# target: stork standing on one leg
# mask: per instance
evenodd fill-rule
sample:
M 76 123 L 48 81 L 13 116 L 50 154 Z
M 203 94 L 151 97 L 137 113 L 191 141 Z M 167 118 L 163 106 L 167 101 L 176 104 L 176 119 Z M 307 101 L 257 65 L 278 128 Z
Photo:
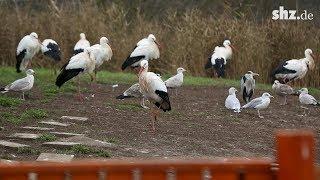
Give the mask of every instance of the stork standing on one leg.
M 55 84 L 59 87 L 60 87 L 66 82 L 74 77 L 78 76 L 79 78 L 79 75 L 85 73 L 89 73 L 90 77 L 93 78 L 93 73 L 95 66 L 95 60 L 93 54 L 89 52 L 89 51 L 85 49 L 84 52 L 82 52 L 72 57 L 71 58 L 68 63 L 67 63 L 62 67 L 61 71 L 56 80 Z M 80 81 L 78 77 L 78 98 L 83 101 L 83 96 L 80 92 Z
M 241 79 L 240 83 L 241 85 L 241 94 L 243 98 L 243 99 L 247 104 L 250 101 L 253 95 L 255 87 L 255 81 L 254 76 L 258 76 L 260 75 L 251 71 L 248 71 Z
M 153 117 L 152 118 L 152 130 L 155 131 L 155 128 L 154 123 L 157 119 L 158 113 L 159 115 L 159 109 L 161 109 L 165 112 L 171 110 L 171 106 L 168 93 L 167 88 L 161 78 L 154 73 L 152 72 L 148 72 L 148 61 L 146 60 L 142 60 L 140 64 L 141 68 L 140 67 L 139 78 L 139 83 L 141 90 L 142 94 L 151 102 L 155 104 L 157 108 L 154 110 L 152 107 L 151 112 Z
M 294 59 L 285 61 L 279 64 L 277 68 L 273 71 L 272 76 L 275 80 L 276 79 L 285 84 L 289 82 L 304 78 L 308 71 L 308 70 L 312 70 L 316 67 L 314 61 L 315 57 L 311 49 L 306 49 L 305 52 L 305 58 L 299 59 Z
M 225 47 L 215 47 L 213 54 L 208 58 L 208 61 L 206 65 L 205 64 L 205 69 L 214 68 L 217 75 L 217 77 L 224 77 L 225 73 L 225 67 L 227 63 L 227 61 L 231 59 L 232 55 L 232 51 L 233 47 L 231 44 L 230 40 L 226 40 L 223 42 L 223 46 Z
M 135 68 L 140 66 L 140 62 L 143 60 L 147 60 L 158 59 L 160 56 L 160 52 L 159 50 L 160 46 L 155 37 L 153 34 L 149 34 L 149 36 L 148 37 L 141 40 L 137 43 L 135 47 L 131 53 L 123 63 L 121 67 L 122 71 L 123 70 L 130 66 L 130 67 Z
M 29 35 L 27 35 L 22 38 L 19 43 L 16 52 L 16 70 L 19 74 L 21 71 L 25 71 L 31 63 L 32 58 L 38 53 L 41 47 L 41 44 L 38 38 L 38 37 L 37 33 L 33 32 Z

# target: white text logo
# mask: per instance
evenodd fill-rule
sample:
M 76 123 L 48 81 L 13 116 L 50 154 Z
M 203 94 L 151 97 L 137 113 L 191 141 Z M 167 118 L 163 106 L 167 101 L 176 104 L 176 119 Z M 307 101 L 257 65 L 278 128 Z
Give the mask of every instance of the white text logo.
M 284 6 L 280 6 L 279 9 L 280 10 L 273 10 L 272 13 L 273 16 L 272 17 L 273 20 L 313 20 L 314 17 L 312 13 L 308 13 L 307 10 L 304 10 L 299 16 L 296 10 L 286 10 L 285 11 Z

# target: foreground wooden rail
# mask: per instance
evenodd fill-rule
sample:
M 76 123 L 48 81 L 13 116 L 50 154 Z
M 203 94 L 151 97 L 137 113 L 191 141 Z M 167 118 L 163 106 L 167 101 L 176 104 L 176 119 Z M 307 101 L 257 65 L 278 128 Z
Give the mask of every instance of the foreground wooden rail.
M 96 161 L 81 161 L 69 163 L 45 163 L 29 162 L 13 164 L 0 164 L 0 180 L 25 180 L 29 179 L 50 180 L 60 180 L 64 179 L 81 180 L 98 180 L 102 179 L 121 180 L 165 180 L 163 179 L 192 180 L 208 179 L 217 180 L 315 180 L 314 161 L 314 139 L 312 133 L 304 131 L 288 131 L 277 132 L 277 161 L 265 158 L 255 159 L 227 159 L 205 160 L 148 160 L 142 161 L 120 160 Z

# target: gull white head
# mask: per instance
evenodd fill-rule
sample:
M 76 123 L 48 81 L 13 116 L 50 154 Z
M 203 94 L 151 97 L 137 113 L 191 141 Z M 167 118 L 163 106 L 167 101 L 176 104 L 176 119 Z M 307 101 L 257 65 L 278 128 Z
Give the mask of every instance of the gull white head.
M 29 34 L 31 35 L 30 36 L 33 38 L 38 39 L 38 37 L 37 33 L 33 32 Z
M 267 98 L 271 98 L 269 97 L 275 98 L 273 96 L 266 92 L 262 94 L 262 97 Z
M 299 90 L 300 93 L 304 93 L 308 94 L 308 89 L 307 88 L 303 88 Z
M 177 69 L 177 73 L 182 73 L 186 71 L 184 68 L 180 67 L 178 68 Z
M 86 39 L 86 35 L 84 33 L 80 33 L 80 39 Z
M 232 87 L 229 89 L 229 95 L 232 95 L 236 93 L 237 92 L 236 88 Z
M 30 69 L 29 68 L 26 72 L 27 75 L 34 75 L 35 74 L 34 70 Z
M 104 44 L 108 44 L 109 42 L 109 40 L 105 37 L 101 37 L 100 39 L 100 43 L 101 45 Z

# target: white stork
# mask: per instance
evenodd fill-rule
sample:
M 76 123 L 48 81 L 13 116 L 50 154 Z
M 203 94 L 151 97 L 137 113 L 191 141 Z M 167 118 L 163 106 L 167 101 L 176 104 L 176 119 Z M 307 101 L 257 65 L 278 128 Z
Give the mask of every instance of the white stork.
M 224 77 L 225 73 L 225 66 L 227 63 L 227 61 L 231 59 L 232 55 L 232 51 L 233 47 L 231 44 L 230 40 L 226 40 L 223 42 L 223 46 L 225 47 L 215 47 L 213 54 L 208 58 L 208 61 L 206 65 L 205 64 L 205 69 L 214 68 L 218 77 Z
M 140 98 L 141 100 L 140 106 L 146 109 L 150 109 L 146 106 L 145 105 L 145 99 L 141 91 L 139 83 L 136 83 L 131 86 L 125 91 L 120 95 L 115 98 L 118 99 L 134 98 L 132 97 L 136 98 Z
M 251 72 L 253 71 L 248 71 L 241 79 L 240 83 L 241 87 L 241 94 L 243 98 L 243 99 L 247 104 L 250 101 L 254 92 L 255 86 L 255 81 L 254 76 L 259 76 L 259 74 L 257 73 Z
M 38 37 L 37 33 L 33 32 L 29 35 L 27 35 L 22 38 L 19 43 L 16 52 L 16 70 L 19 74 L 21 71 L 25 71 L 28 66 L 29 66 L 34 55 L 38 53 L 41 47 L 41 44 L 39 40 L 38 41 Z
M 86 49 L 82 52 L 72 57 L 71 58 L 68 63 L 65 64 L 61 69 L 61 71 L 56 80 L 55 84 L 59 87 L 60 87 L 66 82 L 76 76 L 78 76 L 78 96 L 80 100 L 83 100 L 83 96 L 80 92 L 80 84 L 79 75 L 84 73 L 88 73 L 90 76 L 92 80 L 93 78 L 93 72 L 95 68 L 95 62 L 94 55 L 91 53 Z
M 74 52 L 73 54 L 75 55 L 82 52 L 87 48 L 90 47 L 90 42 L 86 39 L 86 35 L 84 33 L 80 33 L 80 40 L 78 41 L 74 47 Z
M 272 76 L 276 79 L 280 80 L 281 82 L 285 83 L 296 80 L 301 79 L 305 76 L 308 70 L 313 70 L 315 66 L 314 61 L 315 58 L 311 49 L 306 49 L 305 52 L 305 58 L 299 59 L 294 59 L 285 61 L 279 64 L 277 68 L 273 71 Z
M 165 84 L 167 88 L 171 88 L 175 89 L 176 93 L 177 96 L 177 89 L 182 86 L 183 82 L 183 78 L 184 78 L 183 72 L 187 71 L 184 68 L 180 67 L 177 70 L 177 74 L 175 76 L 171 77 L 165 81 Z
M 137 67 L 139 67 L 141 61 L 144 60 L 148 60 L 157 59 L 160 57 L 160 53 L 159 49 L 160 45 L 159 44 L 156 40 L 155 36 L 153 34 L 149 34 L 149 36 L 148 37 L 143 39 L 138 42 L 132 52 L 123 63 L 121 69 L 123 70 L 130 66 L 134 68 Z
M 225 106 L 226 108 L 234 111 L 235 112 L 239 113 L 241 112 L 240 107 L 241 107 L 240 102 L 236 96 L 236 94 L 237 90 L 233 87 L 231 87 L 228 92 L 229 92 L 229 94 L 225 101 Z
M 243 109 L 248 108 L 257 109 L 258 114 L 259 118 L 264 118 L 264 117 L 260 115 L 260 110 L 265 109 L 269 106 L 271 100 L 270 99 L 271 96 L 273 99 L 273 95 L 272 97 L 269 93 L 263 93 L 261 97 L 253 99 L 253 100 L 246 104 L 247 105 L 242 106 Z
M 42 42 L 41 47 L 41 52 L 46 56 L 51 58 L 56 62 L 62 61 L 61 60 L 61 51 L 59 46 L 57 42 L 51 39 L 46 39 Z
M 167 88 L 161 78 L 154 73 L 152 72 L 148 72 L 148 61 L 146 60 L 142 60 L 140 64 L 139 81 L 139 83 L 143 96 L 149 100 L 149 101 L 154 103 L 157 107 L 155 111 L 150 110 L 154 118 L 152 118 L 152 128 L 154 132 L 155 130 L 154 121 L 157 120 L 157 116 L 159 113 L 159 109 L 161 109 L 165 112 L 171 110 L 171 106 L 168 93 L 167 92 Z
M 100 40 L 100 44 L 96 44 L 86 49 L 92 53 L 95 58 L 95 72 L 94 81 L 96 81 L 96 76 L 97 70 L 105 61 L 109 61 L 112 58 L 113 54 L 112 50 L 108 43 L 109 43 L 109 40 L 105 37 L 101 37 Z
M 0 92 L 3 93 L 10 92 L 8 91 L 22 92 L 22 100 L 26 100 L 25 99 L 24 93 L 27 91 L 31 90 L 33 86 L 34 82 L 34 76 L 35 72 L 31 69 L 28 69 L 26 72 L 26 77 L 19 79 L 8 85 L 3 88 L 0 88 Z

